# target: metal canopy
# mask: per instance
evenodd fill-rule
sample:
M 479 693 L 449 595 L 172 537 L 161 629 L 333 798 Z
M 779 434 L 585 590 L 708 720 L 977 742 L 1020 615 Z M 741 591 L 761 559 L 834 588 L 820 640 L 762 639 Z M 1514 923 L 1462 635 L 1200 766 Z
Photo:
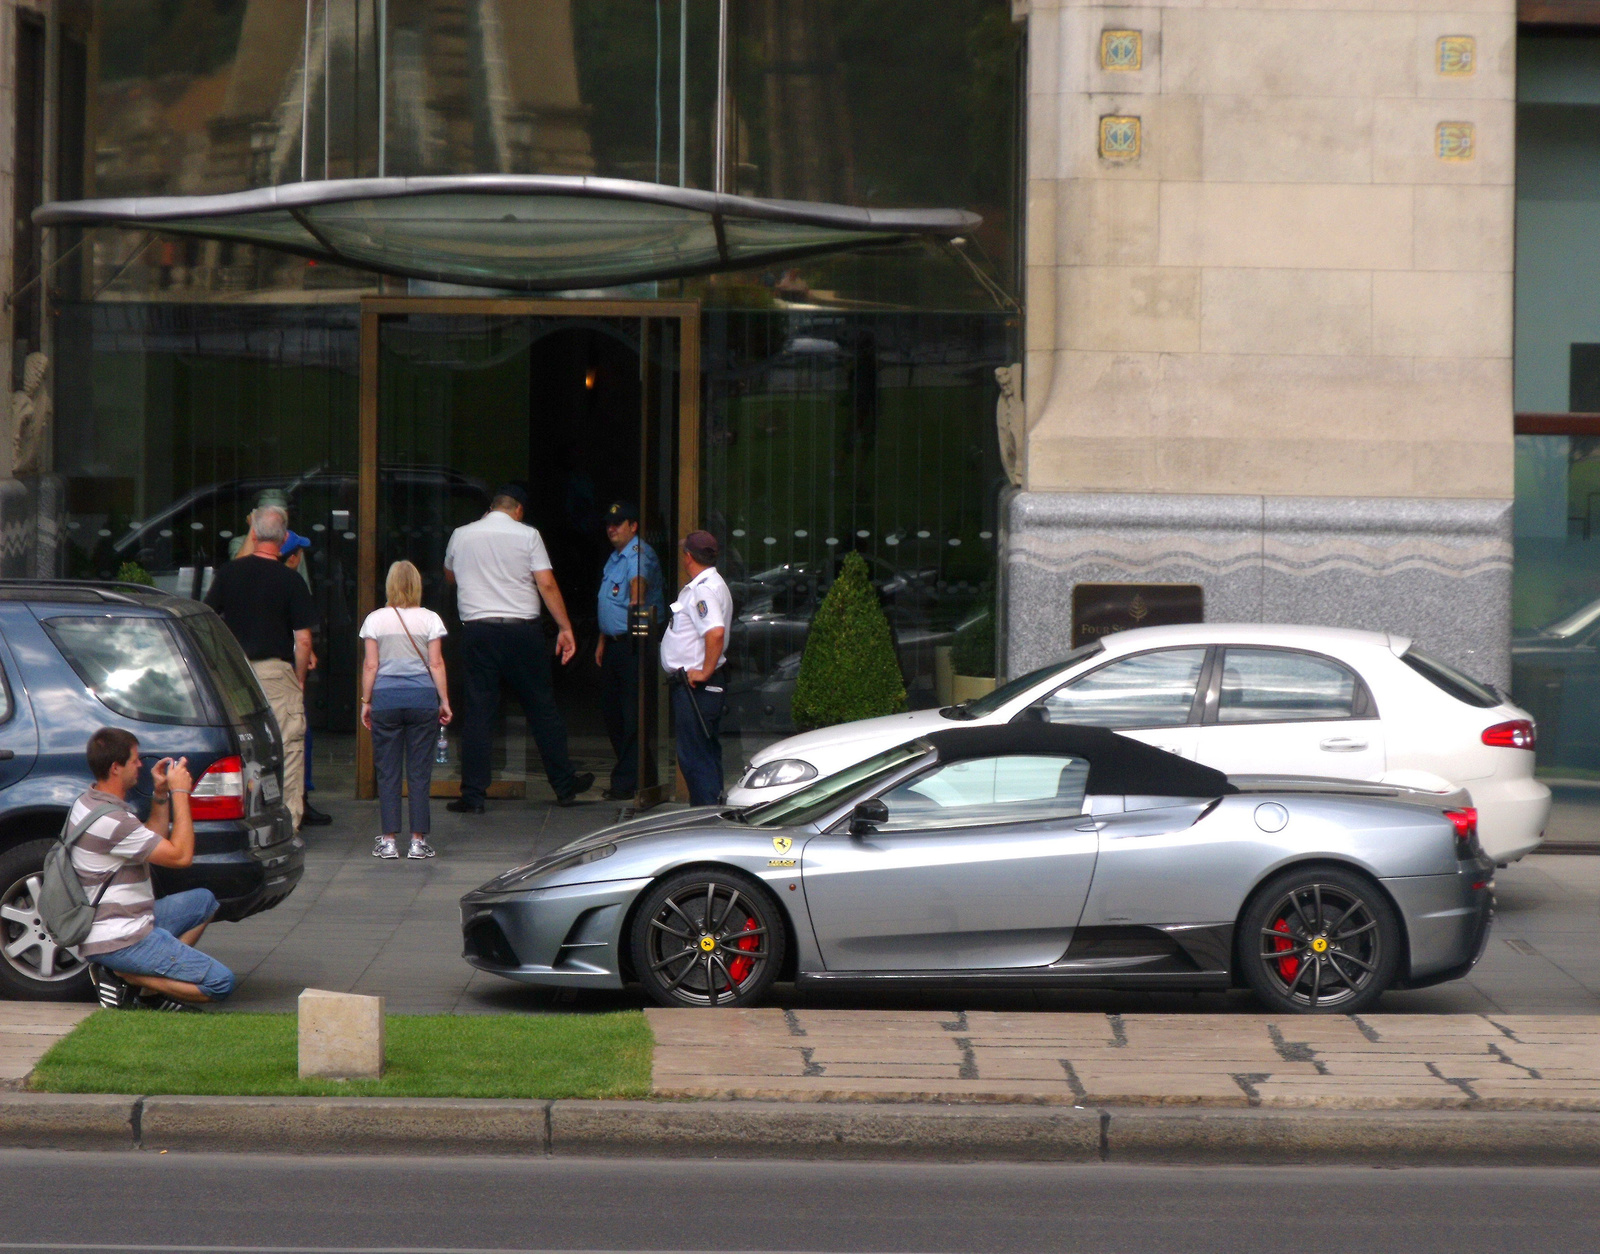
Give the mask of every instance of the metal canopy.
M 398 276 L 515 290 L 544 291 L 599 287 L 752 267 L 820 253 L 923 236 L 952 237 L 974 229 L 982 218 L 964 210 L 887 210 L 752 198 L 624 180 L 571 176 L 470 175 L 466 176 L 309 181 L 222 195 L 111 199 L 47 203 L 33 212 L 41 226 L 122 226 L 263 245 L 323 261 Z

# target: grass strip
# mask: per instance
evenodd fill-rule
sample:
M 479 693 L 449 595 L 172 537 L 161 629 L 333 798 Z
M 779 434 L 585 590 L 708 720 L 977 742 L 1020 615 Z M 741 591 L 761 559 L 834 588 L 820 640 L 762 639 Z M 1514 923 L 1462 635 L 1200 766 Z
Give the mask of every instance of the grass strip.
M 653 1039 L 643 1015 L 636 1011 L 589 1015 L 396 1015 L 386 1019 L 386 1070 L 382 1080 L 300 1080 L 297 1074 L 297 1017 L 292 1014 L 230 1014 L 178 1015 L 141 1011 L 97 1011 L 51 1049 L 32 1074 L 30 1088 L 43 1091 L 141 1094 L 367 1096 L 522 1098 L 637 1098 L 649 1095 Z

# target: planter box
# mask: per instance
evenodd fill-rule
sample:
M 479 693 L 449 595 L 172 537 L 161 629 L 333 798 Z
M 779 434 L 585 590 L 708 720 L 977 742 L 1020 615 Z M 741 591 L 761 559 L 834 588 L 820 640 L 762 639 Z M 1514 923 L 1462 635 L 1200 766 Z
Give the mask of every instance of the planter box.
M 983 696 L 993 691 L 996 686 L 996 680 L 991 677 L 978 677 L 952 674 L 952 701 L 957 704 Z

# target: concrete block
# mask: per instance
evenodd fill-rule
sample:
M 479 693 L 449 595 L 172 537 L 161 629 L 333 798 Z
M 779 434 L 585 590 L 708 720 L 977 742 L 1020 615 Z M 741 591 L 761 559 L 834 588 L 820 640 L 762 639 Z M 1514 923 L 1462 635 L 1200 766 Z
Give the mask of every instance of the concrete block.
M 524 1100 L 360 1098 L 160 1096 L 144 1099 L 141 1144 L 145 1150 L 256 1151 L 264 1149 L 296 1153 L 403 1153 L 537 1154 L 547 1152 L 548 1102 Z
M 1350 355 L 1367 353 L 1371 340 L 1371 275 L 1365 272 L 1276 269 L 1218 269 L 1204 273 L 1201 312 L 1202 350 L 1213 353 Z
M 1411 13 L 1390 11 L 1336 12 L 1324 7 L 1298 12 L 1241 6 L 1236 8 L 1167 9 L 1162 18 L 1162 82 L 1164 92 L 1208 95 L 1389 97 L 1413 95 L 1416 82 L 1415 22 Z
M 744 1157 L 973 1160 L 984 1159 L 1090 1162 L 1100 1157 L 1100 1118 L 1097 1111 L 1066 1108 L 744 1102 L 713 1101 L 682 1103 L 586 1101 L 556 1101 L 551 1108 L 551 1153 L 560 1156 L 706 1157 L 736 1153 Z
M 1224 96 L 1207 98 L 1204 103 L 1203 144 L 1203 170 L 1205 179 L 1216 182 L 1366 183 L 1371 180 L 1374 101 L 1344 98 L 1285 98 Z
M 1414 204 L 1414 263 L 1417 270 L 1482 271 L 1509 271 L 1513 265 L 1515 201 L 1514 189 L 1508 185 L 1417 186 Z
M 1194 353 L 1200 347 L 1200 273 L 1194 269 L 1171 267 L 1123 267 L 1080 267 L 1066 271 L 1060 278 L 1064 289 L 1062 337 L 1072 348 L 1105 351 Z
M 1337 269 L 1408 270 L 1412 262 L 1412 193 L 1410 187 L 1383 187 L 1352 184 L 1231 184 L 1163 183 L 1161 190 L 1160 263 L 1173 266 L 1266 267 Z
M 298 1000 L 298 1057 L 300 1078 L 353 1079 L 381 1079 L 384 1066 L 384 998 L 334 992 L 305 988 Z
M 1508 273 L 1415 272 L 1373 275 L 1373 352 L 1402 357 L 1452 358 L 1510 357 L 1512 346 L 1512 276 Z
M 135 1116 L 138 1098 L 123 1095 L 34 1093 L 0 1091 L 0 1146 L 30 1148 L 93 1149 L 135 1149 Z

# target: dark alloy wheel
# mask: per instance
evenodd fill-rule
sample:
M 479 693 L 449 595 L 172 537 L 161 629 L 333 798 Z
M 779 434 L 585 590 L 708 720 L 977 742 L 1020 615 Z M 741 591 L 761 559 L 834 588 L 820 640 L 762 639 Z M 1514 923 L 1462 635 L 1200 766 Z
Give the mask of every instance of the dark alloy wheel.
M 1400 960 L 1401 930 L 1393 907 L 1377 885 L 1355 872 L 1321 866 L 1287 871 L 1261 887 L 1243 913 L 1237 945 L 1244 974 L 1253 991 L 1273 1010 L 1300 1013 L 1357 1013 L 1371 1007 L 1396 978 Z
M 0 996 L 28 1000 L 83 1000 L 92 993 L 87 965 L 70 951 L 57 945 L 46 931 L 36 909 L 44 858 L 53 841 L 40 839 L 20 844 L 0 855 Z
M 651 998 L 664 1007 L 707 1007 L 748 1005 L 761 997 L 776 978 L 785 956 L 786 932 L 781 913 L 765 888 L 752 877 L 725 867 L 686 871 L 664 878 L 645 893 L 632 926 L 632 951 L 636 974 Z

